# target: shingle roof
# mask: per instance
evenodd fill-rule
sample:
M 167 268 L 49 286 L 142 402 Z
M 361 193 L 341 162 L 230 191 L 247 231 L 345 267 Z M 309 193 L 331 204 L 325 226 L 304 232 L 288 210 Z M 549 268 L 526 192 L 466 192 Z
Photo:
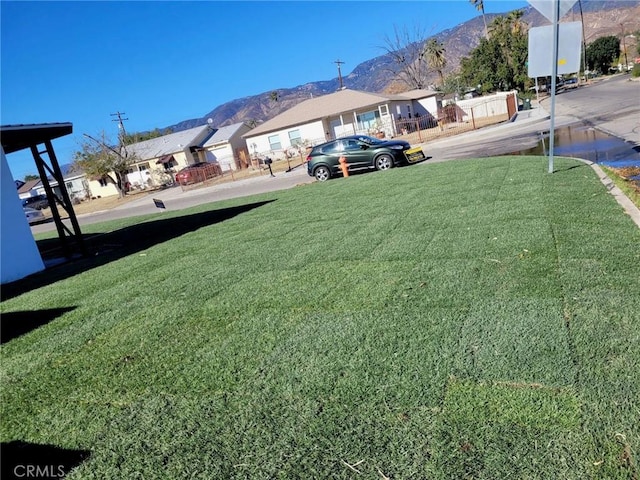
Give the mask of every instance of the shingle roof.
M 135 154 L 141 160 L 146 160 L 160 157 L 171 154 L 180 152 L 189 146 L 200 146 L 202 141 L 210 132 L 210 128 L 205 125 L 181 131 L 129 145 L 126 147 L 129 155 Z
M 221 143 L 227 142 L 246 124 L 243 122 L 230 125 L 221 127 L 205 142 L 203 146 L 206 147 Z
M 24 183 L 18 190 L 19 195 L 20 194 L 27 193 L 38 186 L 41 182 L 41 181 L 38 177 L 38 179 L 29 180 Z
M 301 102 L 290 109 L 265 122 L 244 135 L 244 137 L 253 136 L 321 119 L 330 116 L 334 116 L 343 113 L 349 113 L 363 108 L 376 106 L 392 100 L 411 100 L 430 97 L 438 93 L 430 90 L 415 90 L 391 96 L 346 89 L 318 97 Z
M 353 90 L 345 89 L 337 92 L 306 100 L 296 105 L 290 109 L 265 122 L 244 135 L 246 137 L 281 129 L 291 126 L 305 123 L 326 117 L 384 103 L 389 98 L 381 95 Z

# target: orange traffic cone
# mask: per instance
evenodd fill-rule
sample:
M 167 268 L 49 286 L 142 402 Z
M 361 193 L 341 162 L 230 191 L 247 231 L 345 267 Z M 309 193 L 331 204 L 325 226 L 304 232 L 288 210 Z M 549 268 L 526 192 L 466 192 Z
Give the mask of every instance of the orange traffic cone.
M 342 171 L 344 177 L 348 177 L 349 176 L 347 163 L 346 161 L 346 157 L 342 156 L 339 159 L 340 167 Z

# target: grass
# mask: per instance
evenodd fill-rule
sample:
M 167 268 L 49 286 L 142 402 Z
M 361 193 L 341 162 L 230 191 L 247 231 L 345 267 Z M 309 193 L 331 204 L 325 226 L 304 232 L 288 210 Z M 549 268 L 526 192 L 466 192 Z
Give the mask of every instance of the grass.
M 414 478 L 631 479 L 639 477 L 640 417 L 640 231 L 586 165 L 571 159 L 556 158 L 556 173 L 546 174 L 546 158 L 503 157 L 415 166 L 301 186 L 295 189 L 88 227 L 86 233 L 118 235 L 121 252 L 105 252 L 48 281 L 28 279 L 35 289 L 6 297 L 2 304 L 3 332 L 15 312 L 34 311 L 49 315 L 41 326 L 2 345 L 2 440 L 48 445 L 85 454 L 67 478 Z M 173 234 L 158 237 L 159 225 Z
M 608 175 L 617 187 L 633 202 L 636 207 L 640 208 L 640 180 L 633 180 L 633 177 L 640 175 L 640 167 L 613 168 L 602 166 L 603 171 Z

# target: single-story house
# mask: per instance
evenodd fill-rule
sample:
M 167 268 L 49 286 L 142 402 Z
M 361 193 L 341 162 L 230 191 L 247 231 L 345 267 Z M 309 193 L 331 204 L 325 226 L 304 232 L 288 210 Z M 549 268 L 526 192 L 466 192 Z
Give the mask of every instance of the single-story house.
M 204 142 L 217 131 L 209 125 L 204 125 L 147 140 L 126 146 L 127 151 L 129 155 L 134 155 L 138 160 L 133 163 L 127 176 L 129 182 L 132 187 L 144 189 L 148 186 L 161 184 L 165 182 L 181 169 L 191 164 L 206 161 L 202 148 Z
M 218 162 L 223 171 L 238 170 L 249 165 L 250 161 L 246 143 L 242 136 L 252 129 L 245 122 L 241 122 L 219 128 L 202 146 L 206 160 L 212 162 Z
M 71 200 L 84 200 L 92 196 L 89 186 L 89 183 L 84 172 L 74 170 L 72 164 L 62 164 L 60 168 L 63 178 L 66 190 Z M 60 196 L 60 189 L 57 180 L 49 178 L 50 185 L 56 194 Z M 38 187 L 38 192 L 44 194 L 44 187 Z
M 291 149 L 314 145 L 328 140 L 353 134 L 384 134 L 387 138 L 398 135 L 396 121 L 420 116 L 436 117 L 439 105 L 439 93 L 431 90 L 415 90 L 393 95 L 378 94 L 346 89 L 342 89 L 334 93 L 304 101 L 253 129 L 244 135 L 250 154 L 255 157 L 267 155 L 278 158 L 285 156 Z
M 63 177 L 67 192 L 72 200 L 77 199 L 81 200 L 85 199 L 91 195 L 88 182 L 86 176 L 83 172 L 74 171 L 71 164 L 60 165 L 60 170 Z M 46 191 L 44 186 L 39 178 L 24 182 L 22 186 L 18 189 L 18 195 L 21 200 L 40 195 L 46 195 Z M 49 176 L 49 183 L 54 192 L 59 196 L 61 195 L 57 180 Z
M 24 200 L 30 197 L 33 197 L 43 193 L 45 193 L 38 190 L 43 188 L 41 180 L 39 178 L 25 181 L 18 189 L 18 195 L 21 200 Z
M 130 157 L 135 157 L 126 177 L 131 189 L 145 189 L 150 186 L 162 184 L 174 178 L 174 174 L 182 168 L 188 165 L 206 160 L 203 148 L 204 143 L 217 131 L 214 127 L 204 125 L 154 138 L 126 146 L 126 154 Z M 103 197 L 118 194 L 114 184 L 105 179 L 94 179 L 89 182 L 89 187 L 93 195 Z

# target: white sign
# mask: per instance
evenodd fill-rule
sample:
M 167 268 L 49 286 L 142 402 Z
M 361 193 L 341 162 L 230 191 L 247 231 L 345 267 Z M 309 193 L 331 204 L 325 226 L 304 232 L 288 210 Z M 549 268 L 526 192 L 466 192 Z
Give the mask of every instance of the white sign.
M 529 29 L 528 48 L 528 77 L 533 78 L 551 76 L 554 62 L 553 25 L 542 26 Z M 580 67 L 582 40 L 582 22 L 570 22 L 558 24 L 558 43 L 557 74 L 567 74 L 579 72 Z
M 578 0 L 530 0 L 527 2 L 550 21 L 553 22 L 554 18 L 554 9 L 558 7 L 558 1 L 559 3 L 559 11 L 558 20 L 568 12 Z

